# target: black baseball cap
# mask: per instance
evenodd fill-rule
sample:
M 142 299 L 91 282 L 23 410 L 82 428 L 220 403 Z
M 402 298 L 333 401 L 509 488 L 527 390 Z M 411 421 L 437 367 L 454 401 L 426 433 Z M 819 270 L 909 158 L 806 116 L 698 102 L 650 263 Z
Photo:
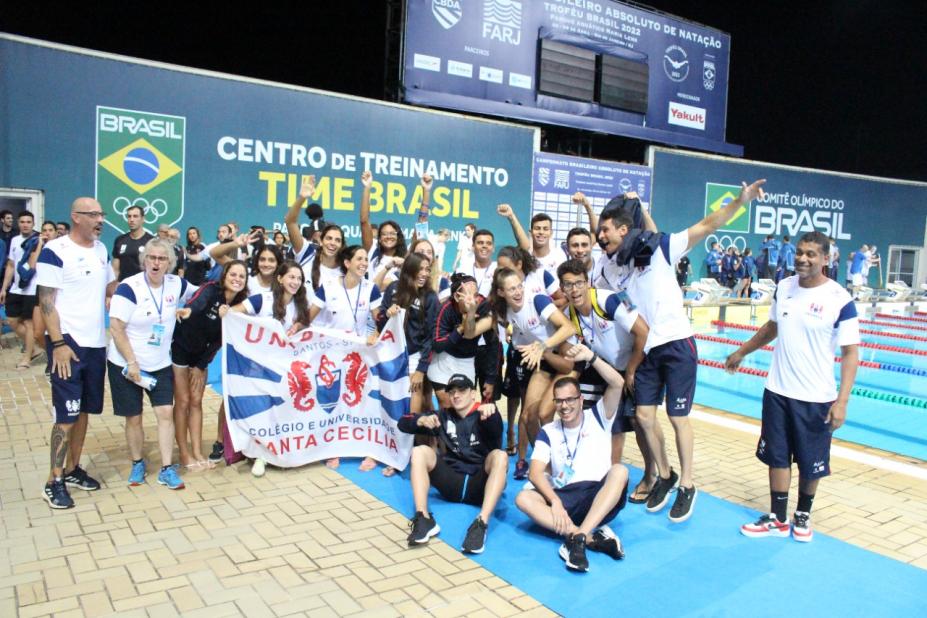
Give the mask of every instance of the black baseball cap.
M 467 390 L 471 390 L 475 387 L 473 381 L 467 376 L 463 374 L 454 374 L 447 380 L 446 389 L 448 391 L 456 389 Z

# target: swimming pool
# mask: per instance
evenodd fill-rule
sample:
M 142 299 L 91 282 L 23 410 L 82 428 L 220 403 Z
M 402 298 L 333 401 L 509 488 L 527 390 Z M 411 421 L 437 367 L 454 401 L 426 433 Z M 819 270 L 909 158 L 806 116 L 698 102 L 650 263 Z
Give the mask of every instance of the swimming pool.
M 860 360 L 882 367 L 860 366 L 855 383 L 857 391 L 850 399 L 846 424 L 834 435 L 839 439 L 924 460 L 927 456 L 927 408 L 921 407 L 927 398 L 927 356 L 909 352 L 927 351 L 927 343 L 909 339 L 890 338 L 872 334 L 862 334 L 862 342 L 892 347 L 896 350 L 860 346 Z M 716 367 L 700 365 L 695 400 L 699 404 L 759 419 L 765 378 L 758 375 L 739 373 L 732 375 Z M 753 336 L 754 331 L 726 325 L 703 325 L 696 327 L 700 359 L 722 363 L 738 344 Z M 772 356 L 770 351 L 758 350 L 744 360 L 742 367 L 763 372 L 768 371 Z M 921 335 L 917 330 L 903 328 L 891 326 L 889 332 Z M 876 330 L 880 325 L 862 324 L 864 330 Z M 840 364 L 834 362 L 834 372 L 839 382 Z

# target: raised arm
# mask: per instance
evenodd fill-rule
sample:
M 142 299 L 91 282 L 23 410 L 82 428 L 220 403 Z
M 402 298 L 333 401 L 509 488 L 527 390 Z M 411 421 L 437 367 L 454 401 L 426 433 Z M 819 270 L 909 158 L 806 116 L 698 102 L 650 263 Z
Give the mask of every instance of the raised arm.
M 370 211 L 370 194 L 373 177 L 371 172 L 368 170 L 362 173 L 361 177 L 361 181 L 363 188 L 359 219 L 360 217 L 360 224 L 362 245 L 365 250 L 369 252 L 373 242 L 373 230 L 369 219 Z
M 624 384 L 624 380 L 616 369 L 585 345 L 577 344 L 571 348 L 567 355 L 577 361 L 590 361 L 592 367 L 606 383 L 607 387 L 602 399 L 605 416 L 610 419 L 614 416 L 620 403 Z
M 288 210 L 284 220 L 294 253 L 298 254 L 302 250 L 304 242 L 299 224 L 299 216 L 305 203 L 315 192 L 315 184 L 316 180 L 314 175 L 310 175 L 303 178 L 299 194 Z
M 590 201 L 582 192 L 576 192 L 572 198 L 573 203 L 581 206 L 585 209 L 589 222 L 589 229 L 595 237 L 598 226 L 598 218 L 594 211 Z
M 700 244 L 710 234 L 714 232 L 730 219 L 738 210 L 742 206 L 757 198 L 762 198 L 764 194 L 762 187 L 766 180 L 760 179 L 749 185 L 743 182 L 739 196 L 732 200 L 724 207 L 706 217 L 688 229 L 688 251 Z
M 519 247 L 530 253 L 532 250 L 532 242 L 515 216 L 513 210 L 509 204 L 501 204 L 497 206 L 497 213 L 508 220 L 511 226 Z
M 426 174 L 421 177 L 422 197 L 418 220 L 420 223 L 424 223 L 428 221 L 429 213 L 430 195 L 433 184 L 433 179 L 431 175 Z

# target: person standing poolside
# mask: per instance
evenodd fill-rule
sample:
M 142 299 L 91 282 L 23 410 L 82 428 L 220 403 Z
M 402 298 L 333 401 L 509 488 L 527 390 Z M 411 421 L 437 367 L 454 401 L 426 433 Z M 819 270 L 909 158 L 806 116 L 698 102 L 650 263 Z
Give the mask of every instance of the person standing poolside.
M 72 228 L 69 235 L 52 240 L 42 248 L 36 268 L 37 293 L 47 332 L 47 353 L 51 361 L 51 387 L 55 421 L 51 434 L 51 469 L 43 495 L 53 509 L 73 508 L 74 503 L 67 490 L 67 486 L 93 491 L 100 488 L 99 482 L 89 476 L 79 465 L 88 424 L 88 414 L 102 414 L 106 363 L 106 337 L 104 317 L 108 285 L 115 279 L 105 247 L 98 239 L 102 229 L 104 213 L 100 204 L 93 198 L 83 197 L 75 200 L 71 207 Z M 71 472 L 66 472 L 66 462 Z
M 745 356 L 778 338 L 763 395 L 762 427 L 756 455 L 769 469 L 771 507 L 769 513 L 741 527 L 741 533 L 748 537 L 789 536 L 800 542 L 812 541 L 810 514 L 819 479 L 830 474 L 829 458 L 832 434 L 845 422 L 848 401 L 858 366 L 859 323 L 853 299 L 842 287 L 824 274 L 829 252 L 829 241 L 820 231 L 804 234 L 798 244 L 795 259 L 796 275 L 785 279 L 778 284 L 770 311 L 770 319 L 753 337 L 727 358 L 726 369 L 736 371 Z M 790 525 L 786 520 L 792 461 L 799 465 L 799 502 Z M 836 346 L 842 349 L 840 388 L 838 392 L 833 369 Z

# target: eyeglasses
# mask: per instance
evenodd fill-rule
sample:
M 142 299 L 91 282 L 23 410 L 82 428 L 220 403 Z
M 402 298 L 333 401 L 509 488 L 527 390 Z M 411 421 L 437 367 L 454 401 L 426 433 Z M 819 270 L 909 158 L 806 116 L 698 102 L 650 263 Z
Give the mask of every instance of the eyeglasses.
M 88 216 L 92 218 L 97 218 L 102 219 L 106 216 L 104 212 L 100 211 L 75 211 L 76 215 L 77 214 Z
M 580 289 L 586 286 L 587 282 L 584 280 L 580 280 L 572 282 L 561 282 L 560 286 L 562 290 L 567 291 L 574 289 Z
M 559 407 L 566 404 L 571 405 L 575 403 L 581 399 L 581 395 L 571 397 L 563 398 L 554 398 L 553 401 L 555 406 Z
M 168 262 L 169 258 L 165 256 L 146 255 L 145 258 L 148 260 L 155 262 Z

